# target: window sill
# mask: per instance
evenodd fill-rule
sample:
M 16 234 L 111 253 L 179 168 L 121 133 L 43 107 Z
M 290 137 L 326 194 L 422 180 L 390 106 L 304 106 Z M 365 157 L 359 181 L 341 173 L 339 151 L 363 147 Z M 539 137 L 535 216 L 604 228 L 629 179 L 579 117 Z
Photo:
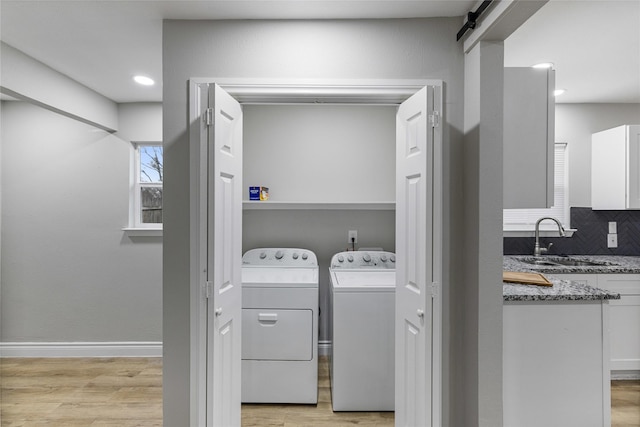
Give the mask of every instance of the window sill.
M 535 237 L 535 230 L 528 229 L 530 230 L 503 230 L 503 237 Z M 552 229 L 550 230 L 540 230 L 539 233 L 540 237 L 559 237 L 558 230 L 556 229 Z M 572 237 L 574 233 L 578 229 L 565 229 L 565 237 Z
M 140 228 L 126 227 L 122 229 L 126 235 L 131 237 L 148 236 L 163 236 L 163 227 L 145 228 Z

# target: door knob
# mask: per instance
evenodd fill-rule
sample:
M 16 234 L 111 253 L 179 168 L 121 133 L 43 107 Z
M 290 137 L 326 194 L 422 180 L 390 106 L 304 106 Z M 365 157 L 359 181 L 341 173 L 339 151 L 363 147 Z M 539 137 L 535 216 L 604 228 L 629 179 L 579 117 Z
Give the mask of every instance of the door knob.
M 217 308 L 215 311 L 215 316 L 218 317 L 221 315 L 222 315 L 222 308 Z
M 422 319 L 422 317 L 423 319 L 425 314 L 424 311 L 422 309 L 418 309 L 417 312 L 417 316 Z

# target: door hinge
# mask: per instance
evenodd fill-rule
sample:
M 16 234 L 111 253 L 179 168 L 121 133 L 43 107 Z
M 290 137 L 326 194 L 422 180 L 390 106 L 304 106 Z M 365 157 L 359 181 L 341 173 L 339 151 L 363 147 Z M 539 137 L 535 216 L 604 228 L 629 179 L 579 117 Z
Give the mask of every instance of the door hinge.
M 433 282 L 431 285 L 431 290 L 432 298 L 434 298 L 434 299 L 438 296 L 439 292 L 439 285 L 437 282 Z
M 213 125 L 214 117 L 214 112 L 213 108 L 207 108 L 204 113 L 204 121 L 206 126 L 210 126 Z
M 213 298 L 214 290 L 213 282 L 209 281 L 208 281 L 203 284 L 203 293 L 204 298 L 209 299 Z
M 439 127 L 440 121 L 440 113 L 437 111 L 433 111 L 431 115 L 429 115 L 429 118 L 430 126 L 433 128 Z

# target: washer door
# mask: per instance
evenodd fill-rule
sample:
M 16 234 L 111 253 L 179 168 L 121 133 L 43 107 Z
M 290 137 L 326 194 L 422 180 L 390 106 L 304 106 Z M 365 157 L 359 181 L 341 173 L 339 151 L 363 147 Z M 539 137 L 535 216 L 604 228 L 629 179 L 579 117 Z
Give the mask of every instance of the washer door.
M 311 360 L 313 356 L 313 310 L 243 309 L 242 326 L 242 360 L 269 360 L 302 361 Z

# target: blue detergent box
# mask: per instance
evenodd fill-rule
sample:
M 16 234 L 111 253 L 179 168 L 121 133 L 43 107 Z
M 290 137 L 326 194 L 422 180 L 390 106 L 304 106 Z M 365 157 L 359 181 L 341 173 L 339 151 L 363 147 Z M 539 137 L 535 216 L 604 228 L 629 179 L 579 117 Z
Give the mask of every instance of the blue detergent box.
M 269 188 L 267 187 L 249 187 L 249 200 L 254 201 L 261 201 L 268 200 L 269 196 Z

